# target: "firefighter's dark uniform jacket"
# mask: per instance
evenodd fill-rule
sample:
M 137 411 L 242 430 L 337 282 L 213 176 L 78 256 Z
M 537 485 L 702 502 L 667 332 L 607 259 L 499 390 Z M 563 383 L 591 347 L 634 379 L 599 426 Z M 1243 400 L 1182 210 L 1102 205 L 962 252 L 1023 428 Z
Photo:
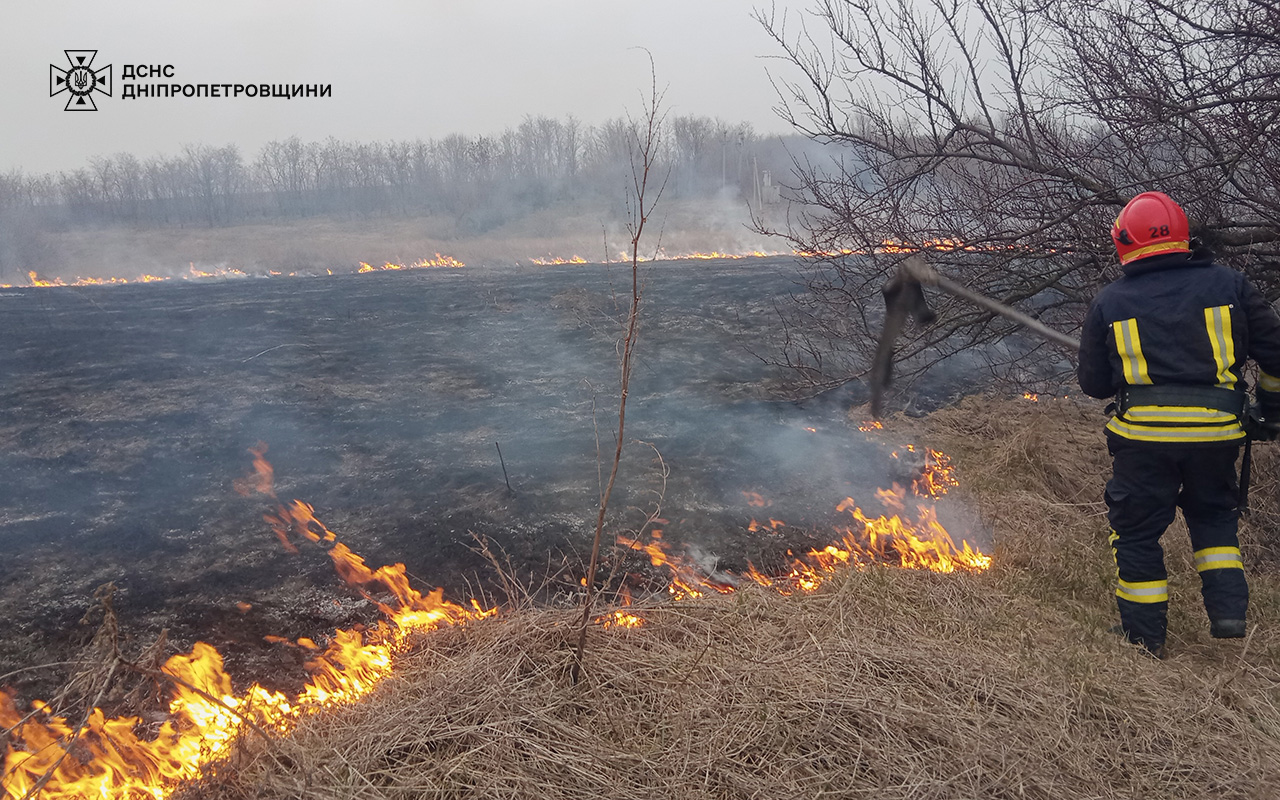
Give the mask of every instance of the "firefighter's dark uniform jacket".
M 1159 538 L 1181 505 L 1190 531 L 1209 619 L 1244 619 L 1248 596 L 1236 534 L 1238 513 L 1235 461 L 1246 435 L 1237 413 L 1197 401 L 1206 388 L 1219 387 L 1217 398 L 1245 390 L 1243 368 L 1248 357 L 1259 364 L 1258 394 L 1264 415 L 1280 415 L 1280 320 L 1262 295 L 1241 273 L 1178 253 L 1135 260 L 1124 267 L 1124 276 L 1101 291 L 1088 311 L 1081 337 L 1078 376 L 1081 389 L 1092 397 L 1130 396 L 1106 426 L 1114 470 L 1106 495 L 1118 580 L 1116 592 L 1123 626 L 1130 638 L 1156 648 L 1164 643 L 1168 588 Z M 1187 392 L 1190 402 L 1152 404 L 1149 387 L 1202 387 Z
M 1242 368 L 1247 358 L 1256 359 L 1261 369 L 1258 388 L 1264 410 L 1280 410 L 1280 320 L 1259 291 L 1241 273 L 1179 253 L 1136 260 L 1125 267 L 1125 276 L 1101 290 L 1088 313 L 1082 330 L 1078 378 L 1084 393 L 1101 399 L 1115 395 L 1122 386 L 1163 385 L 1217 386 L 1229 389 L 1243 389 Z M 1241 441 L 1245 435 L 1239 420 L 1228 412 L 1202 407 L 1166 407 L 1135 405 L 1113 418 L 1106 428 L 1113 435 L 1134 441 L 1184 443 Z

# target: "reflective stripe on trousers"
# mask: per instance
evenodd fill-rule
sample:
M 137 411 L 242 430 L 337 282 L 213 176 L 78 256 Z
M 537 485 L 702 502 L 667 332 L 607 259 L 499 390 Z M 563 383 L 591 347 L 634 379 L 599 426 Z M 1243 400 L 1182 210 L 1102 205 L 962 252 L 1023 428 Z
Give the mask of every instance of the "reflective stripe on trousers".
M 1222 569 L 1243 569 L 1242 557 L 1239 547 L 1212 547 L 1196 551 L 1193 555 L 1197 571 L 1202 573 L 1209 570 Z

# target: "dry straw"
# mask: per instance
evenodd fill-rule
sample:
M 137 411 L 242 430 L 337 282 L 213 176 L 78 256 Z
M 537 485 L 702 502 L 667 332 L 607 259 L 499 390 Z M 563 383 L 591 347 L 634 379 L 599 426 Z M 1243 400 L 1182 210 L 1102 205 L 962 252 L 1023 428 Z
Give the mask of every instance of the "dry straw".
M 975 399 L 921 422 L 893 423 L 955 457 L 964 495 L 993 528 L 997 566 L 985 575 L 946 575 L 882 568 L 851 572 L 809 596 L 782 597 L 761 589 L 642 610 L 648 624 L 636 630 L 592 630 L 581 684 L 569 681 L 575 612 L 531 609 L 427 637 L 368 701 L 305 720 L 294 735 L 269 747 L 250 738 L 213 779 L 182 794 L 194 798 L 905 798 L 1271 798 L 1280 784 L 1277 576 L 1263 540 L 1274 537 L 1276 460 L 1265 448 L 1259 462 L 1259 510 L 1243 534 L 1253 561 L 1253 631 L 1246 643 L 1209 640 L 1182 532 L 1167 535 L 1174 589 L 1170 659 L 1160 663 L 1111 636 L 1110 566 L 1100 496 L 1108 468 L 1098 412 L 1061 401 L 1000 401 Z

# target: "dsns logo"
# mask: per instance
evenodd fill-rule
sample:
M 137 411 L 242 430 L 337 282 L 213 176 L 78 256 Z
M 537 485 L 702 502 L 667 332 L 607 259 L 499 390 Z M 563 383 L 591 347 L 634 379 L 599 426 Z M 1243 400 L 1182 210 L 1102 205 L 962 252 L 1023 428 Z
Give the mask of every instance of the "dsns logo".
M 64 50 L 71 69 L 63 69 L 55 65 L 50 64 L 50 96 L 56 96 L 65 91 L 70 93 L 64 110 L 97 110 L 92 96 L 93 92 L 100 92 L 107 96 L 111 96 L 111 64 L 96 70 L 91 67 L 98 50 Z

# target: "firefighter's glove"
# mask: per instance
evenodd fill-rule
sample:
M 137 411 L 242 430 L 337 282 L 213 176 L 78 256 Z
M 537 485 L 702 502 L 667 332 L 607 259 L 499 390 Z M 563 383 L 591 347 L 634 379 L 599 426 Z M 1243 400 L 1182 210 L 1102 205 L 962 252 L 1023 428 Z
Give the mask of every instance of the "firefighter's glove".
M 1274 441 L 1280 438 L 1280 416 L 1276 416 L 1268 420 L 1264 420 L 1258 428 L 1255 437 L 1258 441 Z
M 1255 411 L 1260 413 L 1260 418 L 1257 418 L 1257 424 L 1254 429 L 1253 438 L 1262 441 L 1274 441 L 1280 438 L 1280 408 L 1264 401 L 1260 408 L 1255 406 Z

